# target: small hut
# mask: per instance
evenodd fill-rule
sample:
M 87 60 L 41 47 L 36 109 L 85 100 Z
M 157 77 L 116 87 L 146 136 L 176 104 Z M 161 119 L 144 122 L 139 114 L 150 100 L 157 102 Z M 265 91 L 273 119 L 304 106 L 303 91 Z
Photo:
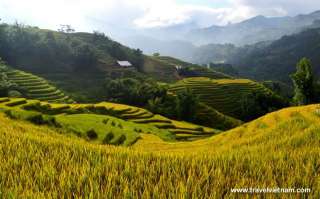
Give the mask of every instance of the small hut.
M 117 61 L 117 65 L 121 67 L 126 68 L 132 67 L 132 64 L 128 61 Z

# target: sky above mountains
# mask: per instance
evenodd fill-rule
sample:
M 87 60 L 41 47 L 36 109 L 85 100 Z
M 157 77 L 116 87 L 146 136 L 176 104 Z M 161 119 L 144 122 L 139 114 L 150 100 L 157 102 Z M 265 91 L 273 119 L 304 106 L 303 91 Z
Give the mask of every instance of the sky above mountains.
M 23 23 L 34 25 L 44 28 L 57 29 L 60 24 L 70 24 L 79 31 L 90 31 L 94 30 L 107 31 L 111 29 L 116 29 L 120 30 L 170 26 L 174 25 L 191 23 L 201 27 L 205 27 L 213 25 L 222 25 L 241 21 L 257 15 L 274 16 L 291 16 L 303 13 L 308 13 L 320 9 L 320 0 L 216 0 L 116 0 L 30 0 L 26 1 L 20 0 L 0 0 L 0 18 L 6 22 L 13 22 L 16 20 Z

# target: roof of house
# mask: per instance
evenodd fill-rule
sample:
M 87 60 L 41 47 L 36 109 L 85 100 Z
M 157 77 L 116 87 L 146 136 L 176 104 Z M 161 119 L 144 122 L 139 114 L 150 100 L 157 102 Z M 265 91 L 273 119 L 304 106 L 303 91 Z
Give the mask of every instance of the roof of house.
M 133 65 L 128 61 L 117 61 L 117 63 L 121 66 L 123 66 L 128 67 Z

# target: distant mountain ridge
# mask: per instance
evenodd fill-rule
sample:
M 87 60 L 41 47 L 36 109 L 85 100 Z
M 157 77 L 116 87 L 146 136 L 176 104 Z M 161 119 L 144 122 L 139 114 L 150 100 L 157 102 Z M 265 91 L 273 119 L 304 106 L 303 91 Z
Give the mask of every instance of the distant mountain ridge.
M 193 23 L 162 28 L 157 28 L 147 29 L 143 31 L 137 31 L 134 36 L 120 38 L 123 43 L 131 47 L 142 49 L 145 53 L 150 54 L 157 52 L 163 55 L 176 57 L 189 62 L 198 63 L 208 63 L 208 61 L 222 62 L 226 60 L 225 53 L 239 46 L 251 45 L 261 42 L 266 42 L 270 43 L 275 40 L 277 40 L 286 35 L 291 35 L 305 30 L 311 28 L 320 27 L 320 11 L 316 11 L 309 14 L 298 15 L 294 17 L 284 16 L 286 17 L 267 17 L 260 15 L 246 20 L 239 23 L 231 24 L 224 26 L 218 26 L 214 25 L 207 28 L 199 28 Z M 207 53 L 215 53 L 215 59 L 213 60 L 208 59 Z M 221 47 L 223 52 L 218 51 Z
M 241 22 L 240 23 L 230 24 L 226 26 L 212 26 L 208 28 L 201 29 L 197 29 L 192 31 L 187 34 L 187 38 L 195 44 L 200 44 L 200 45 L 212 43 L 221 44 L 226 43 L 230 43 L 240 45 L 252 44 L 263 41 L 280 39 L 282 36 L 297 33 L 312 25 L 315 21 L 320 19 L 320 11 L 316 11 L 309 14 L 302 15 L 298 15 L 294 17 L 267 17 L 260 15 Z

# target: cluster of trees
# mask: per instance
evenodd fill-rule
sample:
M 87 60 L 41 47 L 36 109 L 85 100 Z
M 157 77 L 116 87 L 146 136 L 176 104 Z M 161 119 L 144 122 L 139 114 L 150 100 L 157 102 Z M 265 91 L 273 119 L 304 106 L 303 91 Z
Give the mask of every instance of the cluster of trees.
M 143 107 L 149 110 L 154 113 L 163 115 L 170 118 L 174 119 L 190 121 L 191 122 L 195 120 L 196 111 L 199 101 L 197 97 L 189 90 L 181 91 L 175 95 L 168 92 L 168 88 L 167 85 L 161 84 L 151 79 L 143 79 L 123 78 L 111 80 L 107 78 L 104 88 L 106 100 L 119 103 L 127 104 L 135 106 Z
M 241 109 L 240 110 L 240 118 L 244 121 L 250 121 L 257 118 L 262 116 L 268 113 L 288 106 L 290 104 L 289 103 L 286 99 L 275 94 L 266 95 L 260 92 L 252 92 L 252 93 L 245 95 L 240 98 Z

